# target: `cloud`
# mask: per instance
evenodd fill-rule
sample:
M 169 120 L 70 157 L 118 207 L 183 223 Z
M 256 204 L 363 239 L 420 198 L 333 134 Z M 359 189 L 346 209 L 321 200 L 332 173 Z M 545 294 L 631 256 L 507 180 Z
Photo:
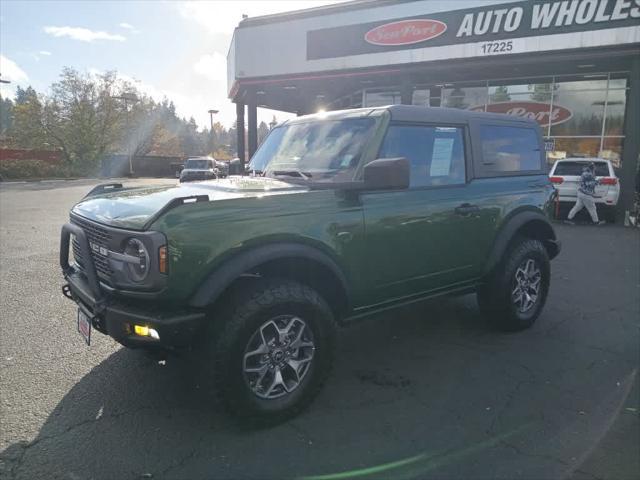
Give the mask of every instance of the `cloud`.
M 127 30 L 131 32 L 132 33 L 136 34 L 140 33 L 140 31 L 132 25 L 126 22 L 122 22 L 118 24 L 119 27 Z
M 17 83 L 22 83 L 27 82 L 29 78 L 27 74 L 13 61 L 5 56 L 0 54 L 0 71 L 2 75 L 2 79 Z
M 118 34 L 113 34 L 102 31 L 96 31 L 81 27 L 76 27 L 64 26 L 60 27 L 56 26 L 44 26 L 44 32 L 55 37 L 67 37 L 76 40 L 86 42 L 92 42 L 98 40 L 117 41 L 124 42 L 127 38 Z
M 39 62 L 42 56 L 51 56 L 52 54 L 50 51 L 42 50 L 31 54 L 32 58 L 37 62 Z
M 211 80 L 225 82 L 226 80 L 226 72 L 227 64 L 226 59 L 220 52 L 215 52 L 212 54 L 205 54 L 200 57 L 198 61 L 194 64 L 193 68 L 196 73 L 205 77 Z M 224 82 L 222 86 L 224 89 Z
M 0 93 L 3 97 L 10 98 L 15 95 L 16 86 L 26 84 L 29 80 L 29 78 L 25 71 L 20 68 L 15 62 L 1 54 L 0 55 L 0 72 L 3 80 L 7 80 L 11 82 L 11 84 L 0 83 Z

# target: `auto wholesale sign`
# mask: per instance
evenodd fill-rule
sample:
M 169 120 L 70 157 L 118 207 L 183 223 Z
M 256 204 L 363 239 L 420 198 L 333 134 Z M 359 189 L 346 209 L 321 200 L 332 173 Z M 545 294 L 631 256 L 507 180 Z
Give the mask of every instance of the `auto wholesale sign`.
M 525 101 L 508 101 L 504 102 L 497 102 L 486 105 L 486 112 L 506 114 L 529 119 L 534 120 L 544 127 L 556 125 L 566 122 L 572 118 L 573 112 L 569 109 L 557 104 L 552 106 L 548 103 L 535 102 Z M 470 107 L 469 110 L 478 111 L 485 111 L 485 105 L 477 105 L 479 106 Z
M 555 1 L 519 2 L 429 14 L 383 22 L 375 22 L 314 30 L 307 32 L 307 60 L 331 58 L 404 49 L 412 49 L 455 44 L 509 39 L 640 25 L 640 0 L 557 0 Z

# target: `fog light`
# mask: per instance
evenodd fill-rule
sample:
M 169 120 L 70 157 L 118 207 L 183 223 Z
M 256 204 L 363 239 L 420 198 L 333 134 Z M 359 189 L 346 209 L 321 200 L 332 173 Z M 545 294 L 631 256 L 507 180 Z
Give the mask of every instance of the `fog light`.
M 134 333 L 139 336 L 148 337 L 150 337 L 154 339 L 159 340 L 159 336 L 158 332 L 154 329 L 147 327 L 149 326 L 138 325 L 134 325 Z

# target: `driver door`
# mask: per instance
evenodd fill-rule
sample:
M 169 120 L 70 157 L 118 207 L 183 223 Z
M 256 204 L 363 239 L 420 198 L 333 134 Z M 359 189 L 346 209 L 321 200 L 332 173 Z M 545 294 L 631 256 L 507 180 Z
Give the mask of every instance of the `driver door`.
M 473 204 L 466 182 L 466 126 L 392 123 L 389 127 L 379 153 L 378 158 L 404 157 L 409 160 L 411 168 L 410 186 L 408 190 L 367 192 L 361 196 L 364 211 L 367 255 L 369 260 L 370 304 L 403 299 L 467 281 L 473 277 L 473 267 L 477 262 L 469 246 L 474 240 L 475 216 L 473 210 L 465 207 Z

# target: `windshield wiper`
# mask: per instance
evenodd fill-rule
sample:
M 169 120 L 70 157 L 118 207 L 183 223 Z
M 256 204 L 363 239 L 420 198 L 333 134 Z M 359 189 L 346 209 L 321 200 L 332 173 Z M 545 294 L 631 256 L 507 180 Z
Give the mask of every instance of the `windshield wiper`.
M 297 169 L 293 169 L 289 170 L 280 170 L 274 171 L 271 173 L 275 176 L 290 176 L 299 177 L 305 180 L 309 180 L 312 176 L 311 174 L 307 172 L 303 172 Z

